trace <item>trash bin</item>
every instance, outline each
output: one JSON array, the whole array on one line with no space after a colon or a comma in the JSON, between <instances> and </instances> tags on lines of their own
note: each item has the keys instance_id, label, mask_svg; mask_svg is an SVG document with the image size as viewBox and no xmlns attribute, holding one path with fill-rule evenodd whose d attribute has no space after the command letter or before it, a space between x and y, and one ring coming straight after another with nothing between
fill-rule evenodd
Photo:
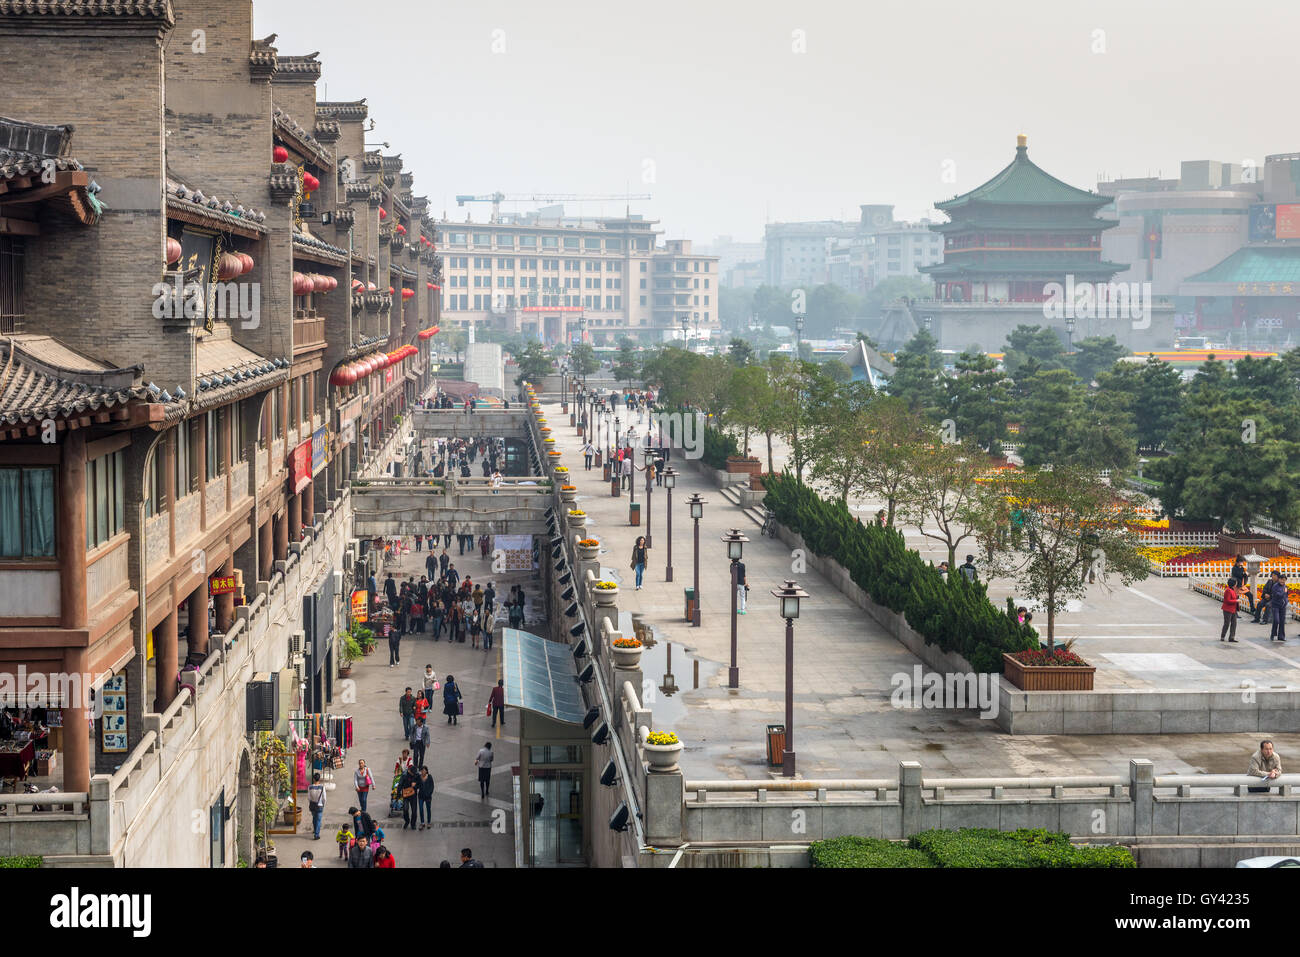
<instances>
[{"instance_id":1,"label":"trash bin","mask_svg":"<svg viewBox=\"0 0 1300 957\"><path fill-rule=\"evenodd\" d=\"M766 729L767 735L767 741L768 761L770 766L778 767L783 765L783 753L786 748L786 727L782 724L767 725Z\"/></svg>"},{"instance_id":2,"label":"trash bin","mask_svg":"<svg viewBox=\"0 0 1300 957\"><path fill-rule=\"evenodd\" d=\"M608 481L611 477L611 465L607 460L603 465L603 480ZM597 453L596 458L596 464L601 466L601 457L600 453Z\"/></svg>"},{"instance_id":3,"label":"trash bin","mask_svg":"<svg viewBox=\"0 0 1300 957\"><path fill-rule=\"evenodd\" d=\"M685 620L689 622L693 621L694 613L695 596L693 587L684 588L685 604Z\"/></svg>"},{"instance_id":4,"label":"trash bin","mask_svg":"<svg viewBox=\"0 0 1300 957\"><path fill-rule=\"evenodd\" d=\"M611 477L611 497L620 497L621 493L621 485L620 478L616 475Z\"/></svg>"},{"instance_id":5,"label":"trash bin","mask_svg":"<svg viewBox=\"0 0 1300 957\"><path fill-rule=\"evenodd\" d=\"M641 503L632 502L629 506L629 524L632 526L640 526L640 515Z\"/></svg>"}]
</instances>

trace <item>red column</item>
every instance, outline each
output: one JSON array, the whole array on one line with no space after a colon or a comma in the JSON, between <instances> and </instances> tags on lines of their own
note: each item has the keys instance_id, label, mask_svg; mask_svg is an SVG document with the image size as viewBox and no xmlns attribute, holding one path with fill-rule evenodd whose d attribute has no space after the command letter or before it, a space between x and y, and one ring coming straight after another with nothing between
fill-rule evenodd
<instances>
[{"instance_id":1,"label":"red column","mask_svg":"<svg viewBox=\"0 0 1300 957\"><path fill-rule=\"evenodd\" d=\"M235 616L235 592L228 592L214 597L215 613L215 624L217 632L224 635L228 633L234 622ZM234 558L232 557L223 564L218 573L221 577L234 576L235 572Z\"/></svg>"},{"instance_id":2,"label":"red column","mask_svg":"<svg viewBox=\"0 0 1300 957\"><path fill-rule=\"evenodd\" d=\"M268 517L259 528L258 559L258 581L269 581L272 569L273 551L273 517Z\"/></svg>"},{"instance_id":3,"label":"red column","mask_svg":"<svg viewBox=\"0 0 1300 957\"><path fill-rule=\"evenodd\" d=\"M275 560L283 561L288 559L288 514L281 513L274 518L274 548L273 555Z\"/></svg>"},{"instance_id":4,"label":"red column","mask_svg":"<svg viewBox=\"0 0 1300 957\"><path fill-rule=\"evenodd\" d=\"M287 535L290 542L298 542L301 537L301 506L302 498L301 494L294 494L289 496L287 522Z\"/></svg>"},{"instance_id":5,"label":"red column","mask_svg":"<svg viewBox=\"0 0 1300 957\"><path fill-rule=\"evenodd\" d=\"M154 712L162 713L176 697L176 679L179 669L178 654L177 611L173 608L170 612L153 630L153 638L155 654L155 672L156 692L154 706Z\"/></svg>"},{"instance_id":6,"label":"red column","mask_svg":"<svg viewBox=\"0 0 1300 957\"><path fill-rule=\"evenodd\" d=\"M189 652L206 655L209 641L208 608L209 588L208 579L204 578L188 597L187 607L189 611Z\"/></svg>"}]
</instances>

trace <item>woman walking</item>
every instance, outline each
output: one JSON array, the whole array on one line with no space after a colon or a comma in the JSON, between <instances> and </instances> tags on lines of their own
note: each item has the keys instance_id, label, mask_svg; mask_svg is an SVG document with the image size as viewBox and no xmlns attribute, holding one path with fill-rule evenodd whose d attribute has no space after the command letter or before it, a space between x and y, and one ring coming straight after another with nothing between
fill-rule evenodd
<instances>
[{"instance_id":1,"label":"woman walking","mask_svg":"<svg viewBox=\"0 0 1300 957\"><path fill-rule=\"evenodd\" d=\"M636 539L631 558L631 566L635 573L635 590L640 590L642 586L642 579L647 557L647 550L644 536L640 536Z\"/></svg>"},{"instance_id":2,"label":"woman walking","mask_svg":"<svg viewBox=\"0 0 1300 957\"><path fill-rule=\"evenodd\" d=\"M419 780L417 785L418 801L419 830L424 830L431 826L431 805L434 788L434 781L427 766L421 766L419 773Z\"/></svg>"},{"instance_id":3,"label":"woman walking","mask_svg":"<svg viewBox=\"0 0 1300 957\"><path fill-rule=\"evenodd\" d=\"M448 675L443 688L444 706L443 711L448 719L448 724L457 725L459 716L461 712L461 693L452 675Z\"/></svg>"},{"instance_id":4,"label":"woman walking","mask_svg":"<svg viewBox=\"0 0 1300 957\"><path fill-rule=\"evenodd\" d=\"M357 769L354 773L354 785L358 798L359 807L362 812L367 811L367 802L368 794L375 786L373 778L364 760L359 760Z\"/></svg>"}]
</instances>

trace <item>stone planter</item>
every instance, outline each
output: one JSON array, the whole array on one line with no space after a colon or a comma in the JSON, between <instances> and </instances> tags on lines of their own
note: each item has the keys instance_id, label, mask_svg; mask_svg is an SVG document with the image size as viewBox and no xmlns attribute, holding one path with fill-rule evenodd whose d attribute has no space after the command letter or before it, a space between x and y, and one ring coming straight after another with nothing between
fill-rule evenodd
<instances>
[{"instance_id":1,"label":"stone planter","mask_svg":"<svg viewBox=\"0 0 1300 957\"><path fill-rule=\"evenodd\" d=\"M598 559L599 551L599 545L593 546L588 546L576 545L578 560L587 561L594 561Z\"/></svg>"},{"instance_id":2,"label":"stone planter","mask_svg":"<svg viewBox=\"0 0 1300 957\"><path fill-rule=\"evenodd\" d=\"M650 773L668 773L678 770L678 760L683 747L682 742L672 745L653 745L648 743L643 746Z\"/></svg>"},{"instance_id":3,"label":"stone planter","mask_svg":"<svg viewBox=\"0 0 1300 957\"><path fill-rule=\"evenodd\" d=\"M1266 558L1275 558L1283 555L1280 540L1276 537L1264 535L1250 535L1221 532L1218 536L1217 548L1221 551L1231 554L1245 555L1254 552Z\"/></svg>"},{"instance_id":4,"label":"stone planter","mask_svg":"<svg viewBox=\"0 0 1300 957\"><path fill-rule=\"evenodd\" d=\"M617 586L612 589L601 589L593 586L591 593L594 601L597 606L606 607L612 606L616 604L619 591Z\"/></svg>"},{"instance_id":5,"label":"stone planter","mask_svg":"<svg viewBox=\"0 0 1300 957\"><path fill-rule=\"evenodd\" d=\"M1030 691L1094 691L1094 679L1096 668L1092 666L1053 666L1025 665L1009 654L1003 654L1004 675L1010 683L1021 690Z\"/></svg>"},{"instance_id":6,"label":"stone planter","mask_svg":"<svg viewBox=\"0 0 1300 957\"><path fill-rule=\"evenodd\" d=\"M574 504L576 500L576 490L567 492L562 490L561 489L560 496L562 503L570 505Z\"/></svg>"},{"instance_id":7,"label":"stone planter","mask_svg":"<svg viewBox=\"0 0 1300 957\"><path fill-rule=\"evenodd\" d=\"M610 646L616 667L626 670L632 670L638 667L643 649L639 647L633 648L622 648L615 646Z\"/></svg>"},{"instance_id":8,"label":"stone planter","mask_svg":"<svg viewBox=\"0 0 1300 957\"><path fill-rule=\"evenodd\" d=\"M567 517L570 527L574 529L580 529L585 527L587 520L587 516L577 516L570 514Z\"/></svg>"}]
</instances>

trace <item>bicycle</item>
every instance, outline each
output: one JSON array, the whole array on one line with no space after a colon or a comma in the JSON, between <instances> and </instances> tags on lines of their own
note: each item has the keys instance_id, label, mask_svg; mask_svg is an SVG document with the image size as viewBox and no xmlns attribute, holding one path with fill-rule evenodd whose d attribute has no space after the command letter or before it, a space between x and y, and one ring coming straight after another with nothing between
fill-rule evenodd
<instances>
[{"instance_id":1,"label":"bicycle","mask_svg":"<svg viewBox=\"0 0 1300 957\"><path fill-rule=\"evenodd\" d=\"M760 530L760 535L765 535L769 537L775 537L776 531L776 518L775 513L765 507L764 512L764 518Z\"/></svg>"}]
</instances>

